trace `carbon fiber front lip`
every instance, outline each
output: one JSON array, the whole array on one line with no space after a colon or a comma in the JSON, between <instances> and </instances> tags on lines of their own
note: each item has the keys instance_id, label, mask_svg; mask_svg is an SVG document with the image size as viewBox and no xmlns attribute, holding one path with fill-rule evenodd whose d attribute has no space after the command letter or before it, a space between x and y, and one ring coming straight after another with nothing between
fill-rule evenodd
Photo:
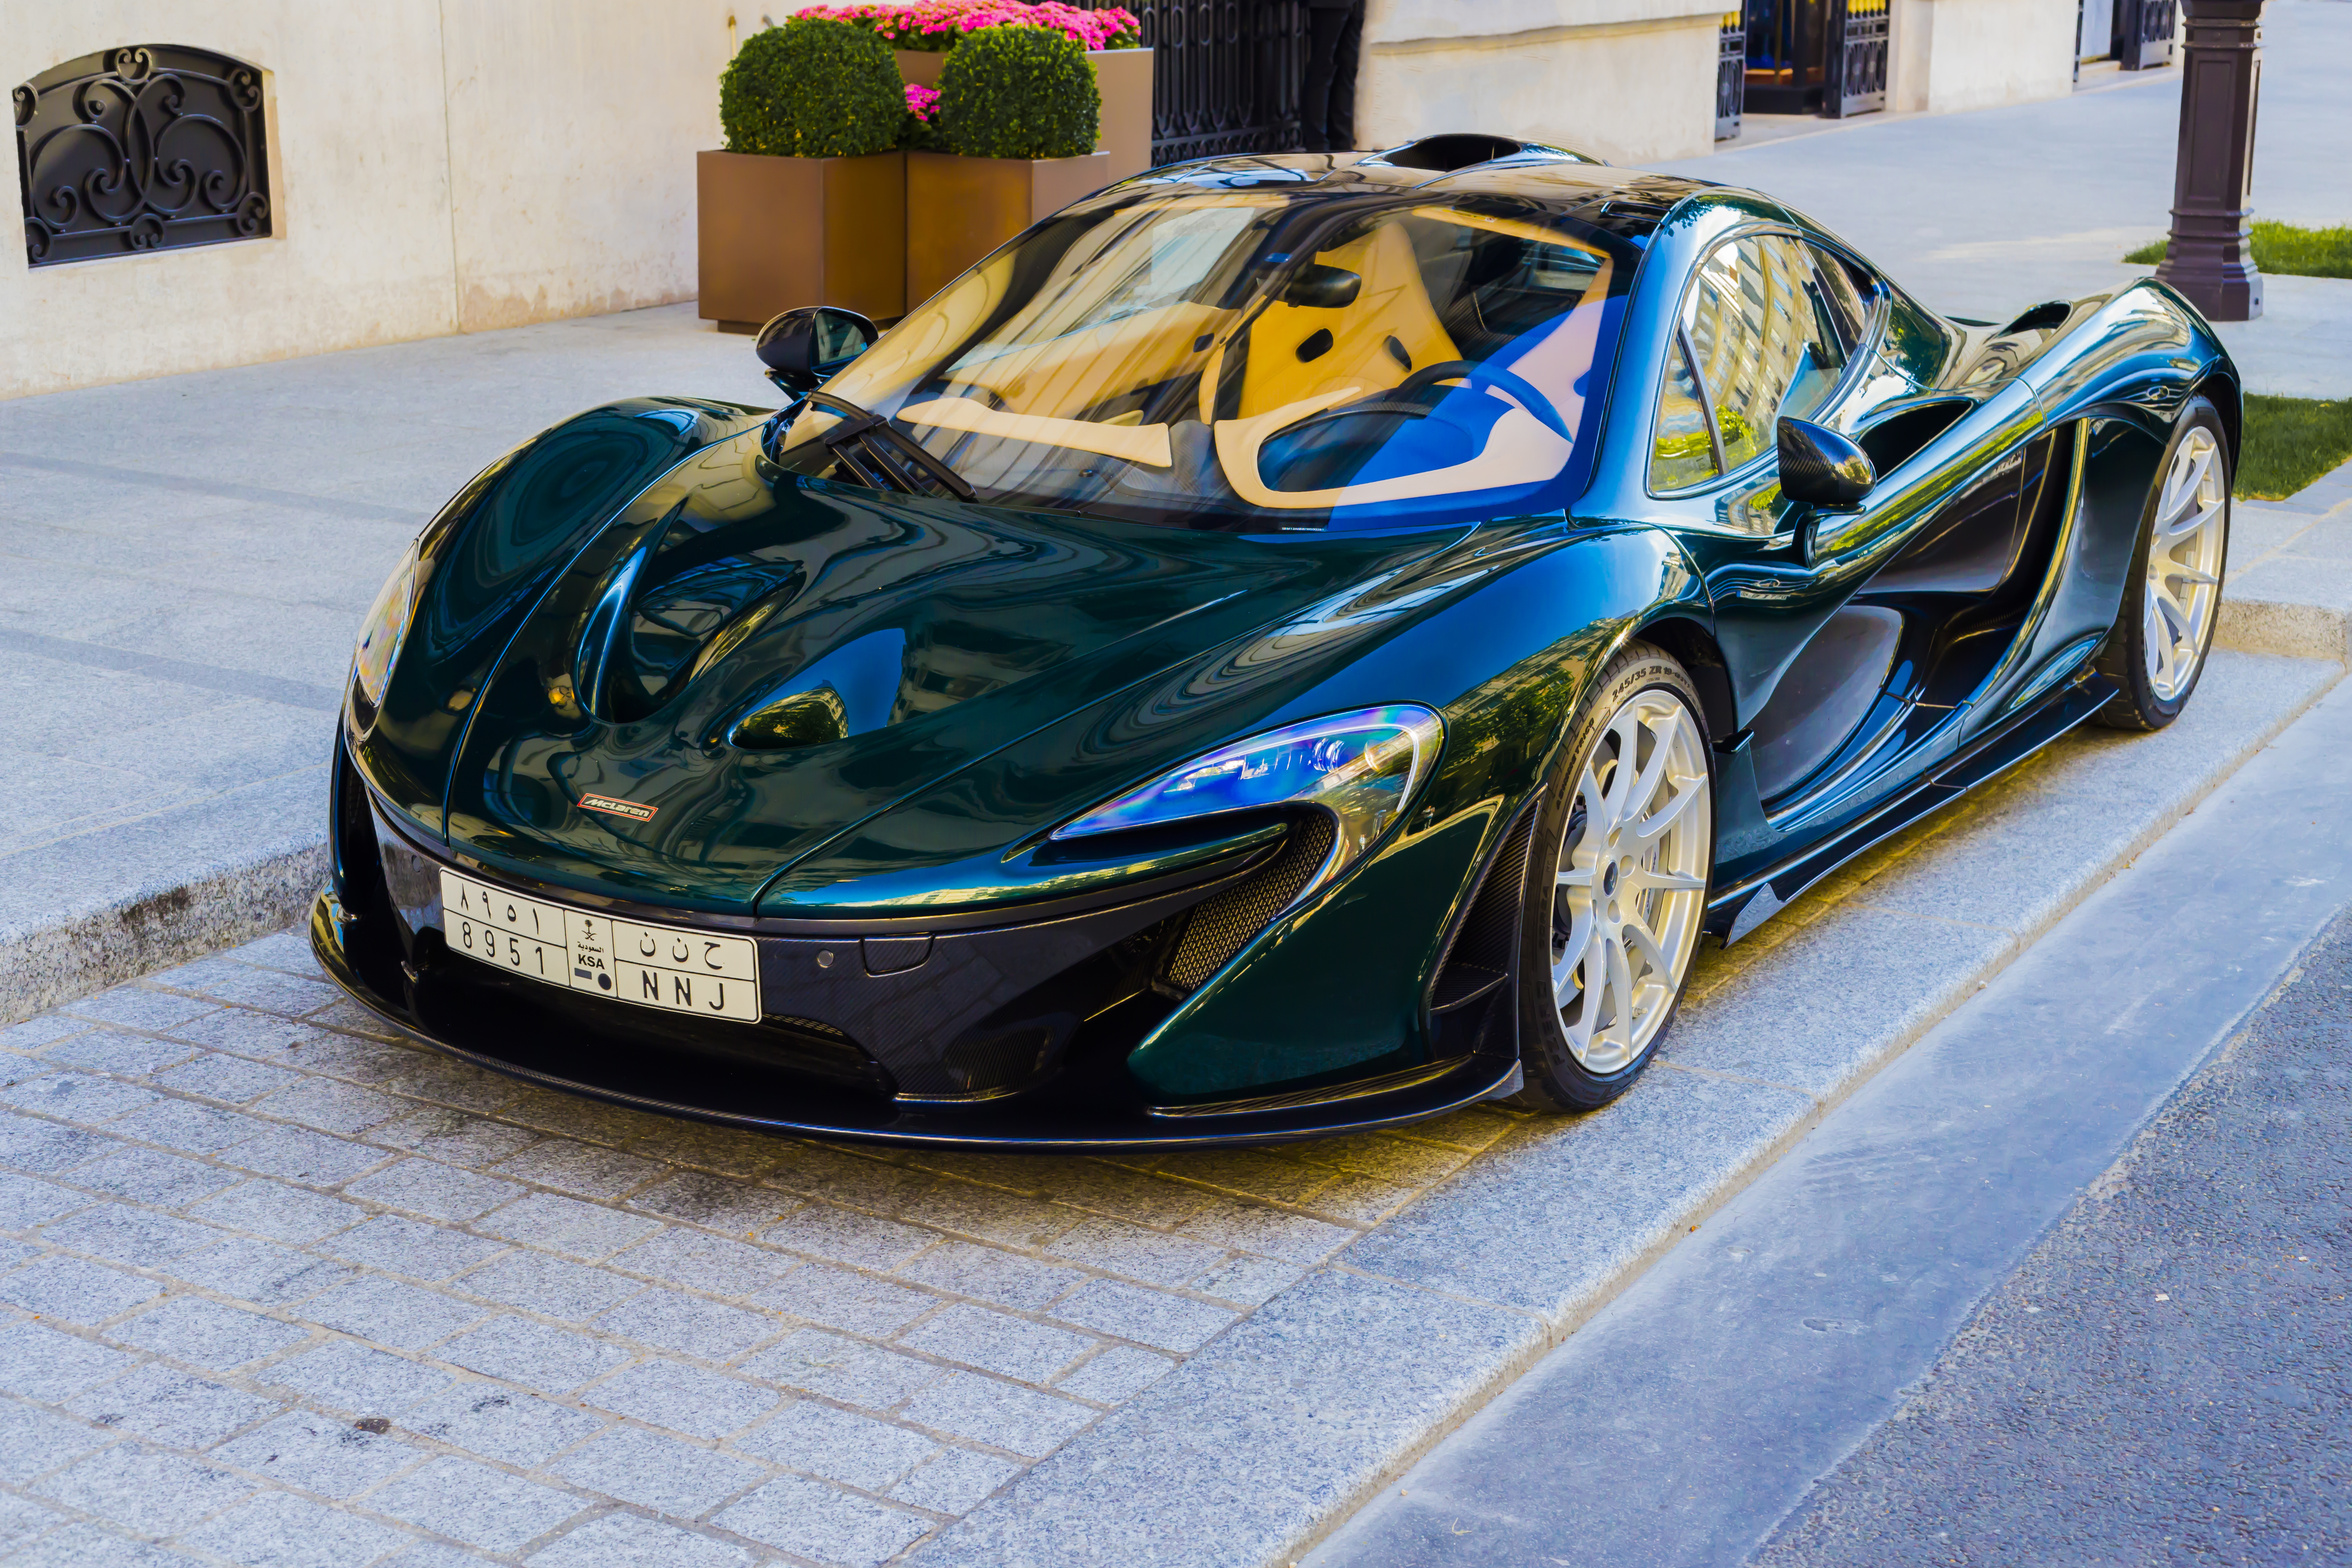
<instances>
[{"instance_id":1,"label":"carbon fiber front lip","mask_svg":"<svg viewBox=\"0 0 2352 1568\"><path fill-rule=\"evenodd\" d=\"M774 1083L746 1083L744 1098L794 1100L807 1109L797 1113L709 1103L568 1077L504 1058L480 1043L446 1038L427 1030L406 1006L379 994L365 983L347 951L344 911L325 892L314 902L310 921L311 948L328 974L355 1001L404 1033L450 1056L525 1082L654 1113L777 1133L939 1148L1021 1148L1031 1152L1084 1153L1116 1150L1276 1142L1406 1124L1467 1106L1508 1089L1518 1064L1474 1054L1443 1075L1406 1089L1296 1108L1282 1113L1189 1118L1178 1124L1158 1121L1141 1102L1107 1103L1079 1112L1042 1107L1024 1095L981 1102L958 1112L830 1093L782 1077Z\"/></svg>"}]
</instances>

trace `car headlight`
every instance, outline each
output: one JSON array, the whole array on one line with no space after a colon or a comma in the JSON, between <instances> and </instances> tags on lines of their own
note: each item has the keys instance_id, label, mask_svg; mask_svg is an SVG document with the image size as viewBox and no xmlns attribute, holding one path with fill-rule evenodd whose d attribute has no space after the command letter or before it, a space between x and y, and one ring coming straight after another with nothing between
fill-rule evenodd
<instances>
[{"instance_id":1,"label":"car headlight","mask_svg":"<svg viewBox=\"0 0 2352 1568\"><path fill-rule=\"evenodd\" d=\"M1423 706L1391 705L1355 710L1293 724L1212 752L1054 830L1051 838L1063 840L1287 805L1310 805L1328 810L1337 820L1339 841L1331 872L1357 858L1402 814L1435 762L1444 729L1439 714Z\"/></svg>"},{"instance_id":2,"label":"car headlight","mask_svg":"<svg viewBox=\"0 0 2352 1568\"><path fill-rule=\"evenodd\" d=\"M366 703L373 709L381 702L391 668L396 659L414 616L422 572L418 550L413 544L384 584L364 620L354 652L353 677Z\"/></svg>"}]
</instances>

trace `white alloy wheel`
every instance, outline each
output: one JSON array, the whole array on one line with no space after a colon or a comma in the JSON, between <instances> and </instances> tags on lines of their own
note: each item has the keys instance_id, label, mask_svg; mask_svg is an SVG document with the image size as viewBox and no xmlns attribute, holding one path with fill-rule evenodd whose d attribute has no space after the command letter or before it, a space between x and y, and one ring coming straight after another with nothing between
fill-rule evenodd
<instances>
[{"instance_id":1,"label":"white alloy wheel","mask_svg":"<svg viewBox=\"0 0 2352 1568\"><path fill-rule=\"evenodd\" d=\"M2218 604L2228 512L2227 474L2215 435L2202 426L2190 426L2176 450L2163 485L2147 552L2144 594L2144 653L2147 683L2157 699L2170 703L2192 684L2205 653Z\"/></svg>"},{"instance_id":2,"label":"white alloy wheel","mask_svg":"<svg viewBox=\"0 0 2352 1568\"><path fill-rule=\"evenodd\" d=\"M1600 731L1581 763L1557 864L1551 940L1551 988L1569 1050L1580 1066L1595 1076L1618 1072L1638 1059L1657 1036L1679 994L1700 935L1711 858L1710 775L1702 731L1692 712L1674 691L1653 686L1629 698Z\"/></svg>"}]
</instances>

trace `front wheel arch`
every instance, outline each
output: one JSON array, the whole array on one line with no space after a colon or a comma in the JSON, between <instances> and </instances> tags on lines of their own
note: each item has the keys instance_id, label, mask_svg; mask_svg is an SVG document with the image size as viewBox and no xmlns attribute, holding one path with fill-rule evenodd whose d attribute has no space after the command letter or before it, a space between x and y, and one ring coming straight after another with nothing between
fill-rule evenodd
<instances>
[{"instance_id":1,"label":"front wheel arch","mask_svg":"<svg viewBox=\"0 0 2352 1568\"><path fill-rule=\"evenodd\" d=\"M1523 1085L1517 1103L1552 1111L1595 1109L1626 1092L1647 1066L1672 1024L1699 947L1713 869L1717 782L1712 741L1697 686L1679 661L1653 644L1636 638L1621 647L1578 703L1563 743L1548 763L1527 859L1516 970ZM1626 786L1625 815L1602 828L1582 808L1589 764L1608 795ZM1646 850L1630 828L1687 796L1682 817ZM1636 710L1633 732L1654 749L1626 753L1621 724ZM1565 1005L1554 979L1556 963L1576 985ZM1586 880L1563 889L1563 865ZM1641 788L1654 763L1661 785ZM1631 776L1613 771L1628 762L1636 771Z\"/></svg>"},{"instance_id":2,"label":"front wheel arch","mask_svg":"<svg viewBox=\"0 0 2352 1568\"><path fill-rule=\"evenodd\" d=\"M1711 631L1698 621L1684 615L1670 615L1643 626L1633 634L1633 638L1660 649L1680 663L1696 689L1709 736L1718 739L1735 733L1738 727L1727 659Z\"/></svg>"}]
</instances>

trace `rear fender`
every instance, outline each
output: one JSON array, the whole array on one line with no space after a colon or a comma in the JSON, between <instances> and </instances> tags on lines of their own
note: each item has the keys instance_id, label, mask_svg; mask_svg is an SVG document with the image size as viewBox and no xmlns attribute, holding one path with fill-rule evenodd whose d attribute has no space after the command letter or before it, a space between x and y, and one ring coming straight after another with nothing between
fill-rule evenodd
<instances>
[{"instance_id":1,"label":"rear fender","mask_svg":"<svg viewBox=\"0 0 2352 1568\"><path fill-rule=\"evenodd\" d=\"M2054 562L2031 650L2020 662L2030 677L2011 696L2042 690L2087 660L2122 604L2129 566L2171 433L2189 400L2201 393L2214 399L2233 446L2242 413L2235 367L2204 317L2169 288L2148 279L2107 298L2082 301L2065 334L2019 377L2033 393L2044 427L2075 426L2075 472L2061 557Z\"/></svg>"}]
</instances>

